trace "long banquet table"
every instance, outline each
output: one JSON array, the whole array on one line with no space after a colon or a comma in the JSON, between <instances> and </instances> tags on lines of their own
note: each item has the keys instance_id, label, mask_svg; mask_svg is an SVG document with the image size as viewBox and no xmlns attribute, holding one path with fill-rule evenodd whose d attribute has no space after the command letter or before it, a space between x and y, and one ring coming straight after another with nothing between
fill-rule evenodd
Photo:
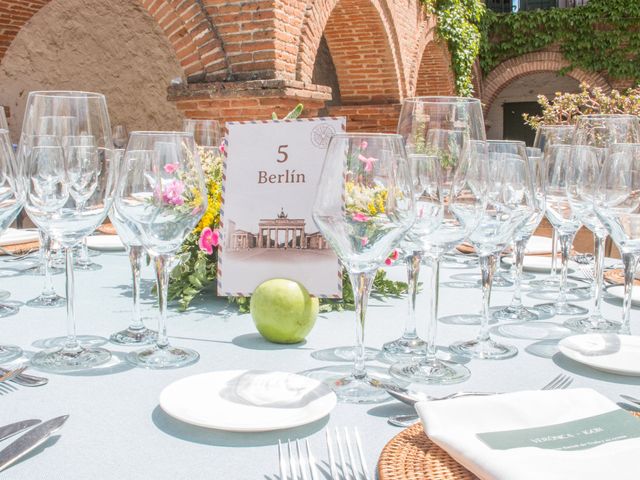
<instances>
[{"instance_id":1,"label":"long banquet table","mask_svg":"<svg viewBox=\"0 0 640 480\"><path fill-rule=\"evenodd\" d=\"M311 353L354 342L353 312L335 312L321 315L305 343L287 347L266 342L257 333L249 314L239 314L223 300L210 297L195 303L187 313L172 309L167 323L173 343L196 349L202 355L198 363L184 369L152 371L129 367L122 358L132 348L110 345L115 361L105 367L68 375L43 374L51 379L45 387L27 388L8 383L0 388L0 426L26 418L47 419L69 413L71 418L57 436L0 475L7 480L33 480L59 478L67 480L184 479L278 479L277 439L309 438L315 457L326 463L325 428L336 426L358 426L370 467L373 471L383 446L401 430L386 423L387 415L412 412L411 408L393 400L377 405L338 405L329 417L306 426L284 431L250 434L230 433L191 426L171 418L161 410L157 402L162 389L175 380L198 373L227 369L250 369L300 371L331 364L313 357ZM574 376L573 387L592 387L618 403L621 393L639 395L640 378L601 373L566 359L555 349L554 341L495 337L518 345L519 353L514 359L499 361L469 361L472 377L463 384L425 388L434 395L463 390L512 391L539 388L561 371ZM76 272L78 333L106 336L126 326L130 311L129 265L125 253L104 253L92 259L104 267L98 272ZM65 309L39 309L23 306L16 316L0 319L0 342L20 345L29 355L38 349L35 340L64 334ZM441 317L462 313L471 314L480 310L481 290L470 285L479 268L445 264L441 274ZM371 301L367 319L366 344L375 348L400 334L407 310L405 298ZM41 276L15 275L15 262L0 262L1 287L11 290L13 301L23 302L37 295L43 282ZM455 340L473 338L479 326L447 322L439 322L438 345L445 346ZM151 292L153 272L147 267L143 273L143 314L148 324L155 327L155 303ZM510 300L511 288L498 288L493 291L492 305L503 305ZM603 311L618 319L622 308L619 301L604 301ZM391 276L402 280L405 268L398 266L390 268ZM632 321L633 333L639 333L638 312L634 309ZM64 274L54 277L59 292L63 291ZM524 295L526 305L543 302ZM561 319L555 318L544 322L560 323Z\"/></svg>"}]
</instances>

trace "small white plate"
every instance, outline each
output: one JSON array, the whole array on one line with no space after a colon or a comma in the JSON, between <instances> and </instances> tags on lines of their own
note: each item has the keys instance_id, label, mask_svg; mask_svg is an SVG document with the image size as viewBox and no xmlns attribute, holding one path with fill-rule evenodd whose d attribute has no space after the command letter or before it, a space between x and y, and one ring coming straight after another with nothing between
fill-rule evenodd
<instances>
[{"instance_id":1,"label":"small white plate","mask_svg":"<svg viewBox=\"0 0 640 480\"><path fill-rule=\"evenodd\" d=\"M624 285L610 285L605 288L607 293L616 298L624 301ZM632 291L632 306L640 306L640 288L636 286Z\"/></svg>"},{"instance_id":2,"label":"small white plate","mask_svg":"<svg viewBox=\"0 0 640 480\"><path fill-rule=\"evenodd\" d=\"M608 334L585 334L567 337L559 342L559 349L564 355L573 360L604 372L630 376L640 376L640 337L628 335Z\"/></svg>"},{"instance_id":3,"label":"small white plate","mask_svg":"<svg viewBox=\"0 0 640 480\"><path fill-rule=\"evenodd\" d=\"M532 272L543 273L549 273L551 270L551 262L552 258L549 256L525 255L523 262L523 270ZM513 256L506 256L502 258L502 262L510 266L513 266ZM561 266L561 261L558 257L558 270ZM569 266L569 272L573 271Z\"/></svg>"},{"instance_id":4,"label":"small white plate","mask_svg":"<svg viewBox=\"0 0 640 480\"><path fill-rule=\"evenodd\" d=\"M104 251L124 251L125 247L118 235L95 235L87 237L87 246L93 250Z\"/></svg>"},{"instance_id":5,"label":"small white plate","mask_svg":"<svg viewBox=\"0 0 640 480\"><path fill-rule=\"evenodd\" d=\"M285 429L307 424L325 417L333 410L337 401L336 396L328 386L314 379L291 373L248 370L234 370L213 372L191 376L172 383L160 393L160 406L168 414L177 419L197 426L237 432L258 432Z\"/></svg>"}]
</instances>

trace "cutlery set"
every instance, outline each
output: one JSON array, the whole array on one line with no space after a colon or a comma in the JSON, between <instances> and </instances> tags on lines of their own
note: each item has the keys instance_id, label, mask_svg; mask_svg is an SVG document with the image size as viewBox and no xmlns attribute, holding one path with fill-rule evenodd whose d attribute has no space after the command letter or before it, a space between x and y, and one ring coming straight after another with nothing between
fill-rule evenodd
<instances>
[{"instance_id":1,"label":"cutlery set","mask_svg":"<svg viewBox=\"0 0 640 480\"><path fill-rule=\"evenodd\" d=\"M0 383L10 381L19 385L29 387L33 387L46 385L48 383L48 379L43 377L35 376L22 373L27 369L27 365L11 369L0 367Z\"/></svg>"}]
</instances>

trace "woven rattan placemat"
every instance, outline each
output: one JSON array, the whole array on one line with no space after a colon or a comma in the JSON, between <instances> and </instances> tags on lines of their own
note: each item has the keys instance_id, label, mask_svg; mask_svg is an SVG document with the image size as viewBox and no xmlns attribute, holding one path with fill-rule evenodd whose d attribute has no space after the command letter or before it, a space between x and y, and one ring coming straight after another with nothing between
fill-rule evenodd
<instances>
[{"instance_id":1,"label":"woven rattan placemat","mask_svg":"<svg viewBox=\"0 0 640 480\"><path fill-rule=\"evenodd\" d=\"M6 245L2 247L5 250L14 254L19 255L27 252L31 250L39 249L39 241L33 241L35 242L30 242L10 245ZM0 255L4 255L1 251Z\"/></svg>"},{"instance_id":2,"label":"woven rattan placemat","mask_svg":"<svg viewBox=\"0 0 640 480\"><path fill-rule=\"evenodd\" d=\"M432 442L424 433L421 422L403 431L392 439L383 449L378 462L378 468L379 480L473 480L478 478L454 460L443 450ZM640 417L640 413L633 414Z\"/></svg>"}]
</instances>

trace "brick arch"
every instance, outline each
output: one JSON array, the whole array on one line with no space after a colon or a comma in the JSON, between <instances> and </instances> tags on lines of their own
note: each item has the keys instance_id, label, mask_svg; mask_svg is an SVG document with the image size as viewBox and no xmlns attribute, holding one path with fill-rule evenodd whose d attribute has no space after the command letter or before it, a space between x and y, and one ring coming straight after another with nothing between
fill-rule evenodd
<instances>
[{"instance_id":1,"label":"brick arch","mask_svg":"<svg viewBox=\"0 0 640 480\"><path fill-rule=\"evenodd\" d=\"M228 65L222 43L215 33L213 24L197 1L189 0L136 0L156 21L167 36L175 51L177 58L187 77L223 77L228 75ZM38 11L52 0L0 0L0 61L21 29Z\"/></svg>"},{"instance_id":2,"label":"brick arch","mask_svg":"<svg viewBox=\"0 0 640 480\"><path fill-rule=\"evenodd\" d=\"M542 51L527 54L507 60L490 72L486 77L484 83L484 90L482 96L483 106L485 115L489 112L491 106L502 90L514 81L527 75L543 72L557 72L571 67L570 62L559 52ZM599 87L606 91L610 91L611 87L607 80L599 73L589 72L574 67L565 74L579 82L585 82L594 87Z\"/></svg>"},{"instance_id":3,"label":"brick arch","mask_svg":"<svg viewBox=\"0 0 640 480\"><path fill-rule=\"evenodd\" d=\"M435 38L430 41L426 44L422 53L421 58L416 77L415 92L415 96L440 95L455 95L456 91L455 86L455 76L451 66L451 56L447 46L442 40Z\"/></svg>"},{"instance_id":4,"label":"brick arch","mask_svg":"<svg viewBox=\"0 0 640 480\"><path fill-rule=\"evenodd\" d=\"M296 78L305 82L311 82L315 59L322 36L326 39L336 70L343 104L390 103L399 102L404 95L404 70L400 53L399 41L389 9L384 0L312 0L307 10L301 31L296 70Z\"/></svg>"}]
</instances>

